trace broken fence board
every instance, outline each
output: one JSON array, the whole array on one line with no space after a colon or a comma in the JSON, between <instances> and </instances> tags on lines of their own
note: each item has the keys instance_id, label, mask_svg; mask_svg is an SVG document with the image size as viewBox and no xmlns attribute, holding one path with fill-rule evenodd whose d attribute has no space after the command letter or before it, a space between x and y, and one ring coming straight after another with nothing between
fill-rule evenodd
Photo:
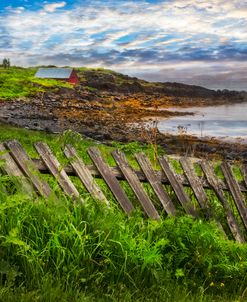
<instances>
[{"instance_id":1,"label":"broken fence board","mask_svg":"<svg viewBox=\"0 0 247 302\"><path fill-rule=\"evenodd\" d=\"M135 156L142 170L150 184L166 212L170 215L175 215L176 213L176 209L169 196L165 191L160 179L152 167L150 161L144 153L139 153L135 155Z\"/></svg>"},{"instance_id":2,"label":"broken fence board","mask_svg":"<svg viewBox=\"0 0 247 302\"><path fill-rule=\"evenodd\" d=\"M117 164L124 175L128 183L134 192L142 206L144 210L149 217L153 219L159 219L160 217L158 213L144 189L135 173L128 163L126 158L124 154L118 150L114 150L112 154Z\"/></svg>"},{"instance_id":3,"label":"broken fence board","mask_svg":"<svg viewBox=\"0 0 247 302\"><path fill-rule=\"evenodd\" d=\"M92 147L88 149L88 153L99 172L113 194L123 209L129 215L134 208L130 201L129 200L126 194L123 190L118 181L114 175L111 171L110 167L106 164L101 155L99 151L96 147Z\"/></svg>"},{"instance_id":4,"label":"broken fence board","mask_svg":"<svg viewBox=\"0 0 247 302\"><path fill-rule=\"evenodd\" d=\"M32 161L22 147L17 141L13 140L14 141L9 141L5 143L5 146L10 150L10 154L26 176L28 176L33 185L40 195L48 198L51 196L55 197L50 187L47 183L47 182L43 180L38 177L39 172L34 165Z\"/></svg>"},{"instance_id":5,"label":"broken fence board","mask_svg":"<svg viewBox=\"0 0 247 302\"><path fill-rule=\"evenodd\" d=\"M245 242L245 240L237 221L233 214L231 209L226 198L225 197L223 191L220 186L219 182L212 167L210 163L205 160L201 162L201 166L206 177L212 188L215 192L225 211L227 222L231 232L236 240L236 241L241 242Z\"/></svg>"},{"instance_id":6,"label":"broken fence board","mask_svg":"<svg viewBox=\"0 0 247 302\"><path fill-rule=\"evenodd\" d=\"M68 159L69 159L72 166L77 175L89 193L91 193L94 198L98 200L102 201L107 204L109 204L108 200L106 198L100 188L95 181L90 171L84 163L79 157L76 151L72 146L68 145L66 145L64 151L64 153Z\"/></svg>"},{"instance_id":7,"label":"broken fence board","mask_svg":"<svg viewBox=\"0 0 247 302\"><path fill-rule=\"evenodd\" d=\"M232 172L231 166L227 162L223 162L225 163L222 163L221 168L230 191L233 197L234 201L246 230L247 230L247 208L244 202L244 200L240 189L238 183L235 178Z\"/></svg>"},{"instance_id":8,"label":"broken fence board","mask_svg":"<svg viewBox=\"0 0 247 302\"><path fill-rule=\"evenodd\" d=\"M4 162L3 169L9 176L14 176L20 184L24 192L29 194L34 192L33 188L27 179L14 160L10 155L9 152L1 142L0 145L0 160L1 158Z\"/></svg>"},{"instance_id":9,"label":"broken fence board","mask_svg":"<svg viewBox=\"0 0 247 302\"><path fill-rule=\"evenodd\" d=\"M58 182L60 186L68 196L70 196L75 199L79 199L80 195L78 191L66 173L57 159L53 154L47 144L46 144L42 142L38 142L34 144L34 145L37 151L52 174ZM81 201L83 202L82 198Z\"/></svg>"},{"instance_id":10,"label":"broken fence board","mask_svg":"<svg viewBox=\"0 0 247 302\"><path fill-rule=\"evenodd\" d=\"M196 217L198 215L195 209L194 208L192 203L190 199L184 190L183 186L182 185L178 180L178 179L170 166L170 165L166 157L165 158L164 156L159 158L159 161L162 169L169 181L179 201L186 212L186 213Z\"/></svg>"}]
</instances>

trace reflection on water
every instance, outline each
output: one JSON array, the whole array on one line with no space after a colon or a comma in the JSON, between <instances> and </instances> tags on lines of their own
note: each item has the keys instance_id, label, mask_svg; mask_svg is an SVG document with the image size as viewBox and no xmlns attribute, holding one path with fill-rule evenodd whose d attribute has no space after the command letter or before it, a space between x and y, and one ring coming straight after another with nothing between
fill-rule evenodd
<instances>
[{"instance_id":1,"label":"reflection on water","mask_svg":"<svg viewBox=\"0 0 247 302\"><path fill-rule=\"evenodd\" d=\"M162 132L166 133L179 134L186 133L194 135L201 137L211 137L233 139L240 139L247 142L247 103L239 103L241 104L229 105L218 106L212 107L196 107L183 109L179 108L171 108L175 111L192 112L196 115L188 115L176 117L169 119L163 120L158 123L158 129Z\"/></svg>"}]
</instances>

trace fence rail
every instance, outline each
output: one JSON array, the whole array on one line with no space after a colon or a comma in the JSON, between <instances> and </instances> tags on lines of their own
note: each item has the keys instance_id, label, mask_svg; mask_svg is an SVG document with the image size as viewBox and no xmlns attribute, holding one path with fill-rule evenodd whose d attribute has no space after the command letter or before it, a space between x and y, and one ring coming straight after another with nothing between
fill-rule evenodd
<instances>
[{"instance_id":1,"label":"fence rail","mask_svg":"<svg viewBox=\"0 0 247 302\"><path fill-rule=\"evenodd\" d=\"M8 141L0 144L0 160L3 160L2 173L17 177L22 185L23 190L30 194L36 192L42 196L47 197L53 196L57 202L53 191L45 180L40 177L39 173L53 175L64 193L72 197L75 201L83 203L84 201L77 188L69 176L77 176L83 185L92 196L108 205L110 205L102 190L95 180L95 178L103 179L122 209L129 215L133 212L134 206L118 180L125 180L134 193L147 216L153 219L160 219L161 208L169 215L175 215L178 211L178 205L174 199L174 195L185 213L197 217L204 215L207 219L217 220L210 197L208 195L208 189L214 192L223 210L225 220L218 225L239 242L245 242L247 226L247 208L246 203L247 181L247 165L239 165L243 181L237 181L230 162L224 162L220 165L224 179L218 179L211 161L180 157L176 159L183 170L183 174L177 174L171 164L167 156L159 157L160 170L154 170L150 161L144 153L134 154L140 169L136 170L130 165L124 154L118 150L113 151L112 154L117 166L113 167L107 164L96 147L88 148L88 153L94 165L86 165L78 155L76 150L70 145L65 146L64 154L71 164L63 166L54 155L47 144L40 142L34 144L40 159L31 159L18 141ZM142 182L148 182L160 203L160 207L154 203L152 198L144 188ZM195 162L200 168L204 176L198 176L195 169ZM192 202L191 194L184 188L190 187L194 198L198 203ZM173 194L163 186L168 184L172 189Z\"/></svg>"}]
</instances>

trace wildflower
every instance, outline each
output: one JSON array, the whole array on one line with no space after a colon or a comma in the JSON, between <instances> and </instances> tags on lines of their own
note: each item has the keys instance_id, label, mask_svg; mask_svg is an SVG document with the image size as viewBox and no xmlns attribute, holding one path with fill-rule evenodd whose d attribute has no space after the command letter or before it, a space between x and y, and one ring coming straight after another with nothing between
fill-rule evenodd
<instances>
[{"instance_id":1,"label":"wildflower","mask_svg":"<svg viewBox=\"0 0 247 302\"><path fill-rule=\"evenodd\" d=\"M225 285L222 281L220 284L220 288L221 286L223 288Z\"/></svg>"},{"instance_id":2,"label":"wildflower","mask_svg":"<svg viewBox=\"0 0 247 302\"><path fill-rule=\"evenodd\" d=\"M210 285L210 287L213 287L215 285L214 282L211 282Z\"/></svg>"}]
</instances>

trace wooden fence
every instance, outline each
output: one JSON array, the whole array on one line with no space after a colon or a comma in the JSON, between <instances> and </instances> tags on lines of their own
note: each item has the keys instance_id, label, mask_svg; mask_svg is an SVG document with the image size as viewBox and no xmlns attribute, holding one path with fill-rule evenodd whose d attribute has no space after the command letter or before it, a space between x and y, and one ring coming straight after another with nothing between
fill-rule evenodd
<instances>
[{"instance_id":1,"label":"wooden fence","mask_svg":"<svg viewBox=\"0 0 247 302\"><path fill-rule=\"evenodd\" d=\"M31 159L19 143L16 140L0 143L0 159L5 162L1 167L3 173L16 177L21 181L22 188L29 194L36 192L45 197L55 196L53 191L45 180L40 177L40 173L53 175L64 192L76 201L84 202L70 176L77 176L90 194L96 199L108 204L108 201L99 185L95 181L96 177L103 179L124 211L129 215L134 207L120 184L119 180L127 181L147 216L153 219L160 219L160 208L169 215L176 215L180 208L186 213L195 217L199 217L203 215L208 219L216 219L216 218L208 192L214 192L220 205L223 210L224 216L223 222L217 224L223 229L227 227L232 238L239 242L245 242L247 226L247 210L246 203L247 181L247 165L238 165L242 175L242 181L238 181L233 173L231 163L223 162L220 167L225 180L217 178L212 162L204 160L180 157L176 159L180 164L184 173L176 174L167 155L159 158L160 170L154 170L150 161L144 153L135 154L135 158L141 169L136 170L129 164L124 154L118 150L111 152L117 166L112 167L107 164L96 147L89 148L88 153L94 165L85 165L73 147L69 145L64 148L64 153L70 164L66 166L61 165L46 143L39 142L34 145L41 159ZM154 204L152 199L143 186L142 182L148 182L160 203L160 207ZM195 169L195 163L200 169L203 175L199 176ZM190 193L184 188L189 186L193 194L193 199ZM172 190L166 190L168 184Z\"/></svg>"}]
</instances>

